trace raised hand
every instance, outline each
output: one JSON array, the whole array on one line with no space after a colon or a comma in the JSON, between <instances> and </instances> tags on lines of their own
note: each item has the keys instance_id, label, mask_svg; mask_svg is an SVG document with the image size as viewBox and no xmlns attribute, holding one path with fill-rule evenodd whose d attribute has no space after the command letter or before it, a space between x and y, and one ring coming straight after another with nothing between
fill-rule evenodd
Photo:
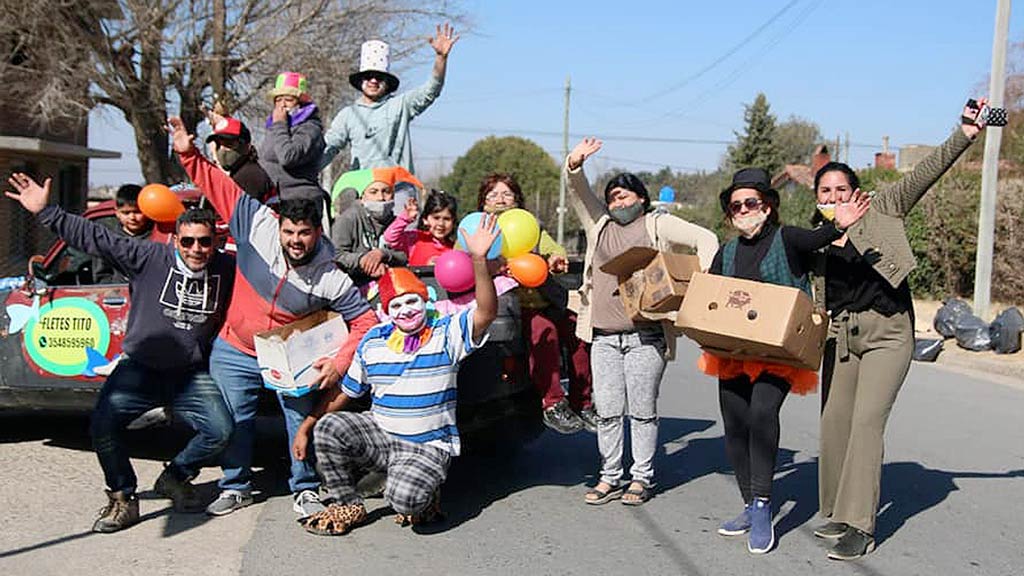
<instances>
[{"instance_id":1,"label":"raised hand","mask_svg":"<svg viewBox=\"0 0 1024 576\"><path fill-rule=\"evenodd\" d=\"M836 204L835 211L835 222L838 227L842 229L848 228L858 221L867 212L870 207L871 197L863 192L859 189L856 189L848 202L840 202Z\"/></svg>"},{"instance_id":2,"label":"raised hand","mask_svg":"<svg viewBox=\"0 0 1024 576\"><path fill-rule=\"evenodd\" d=\"M582 166L585 160L601 149L603 142L597 138L589 137L582 140L571 150L568 156L568 165L570 169L574 170Z\"/></svg>"},{"instance_id":3,"label":"raised hand","mask_svg":"<svg viewBox=\"0 0 1024 576\"><path fill-rule=\"evenodd\" d=\"M47 206L51 185L51 179L47 178L41 186L26 174L17 172L8 179L8 182L17 192L4 191L7 197L17 201L27 210L33 214L37 214Z\"/></svg>"},{"instance_id":4,"label":"raised hand","mask_svg":"<svg viewBox=\"0 0 1024 576\"><path fill-rule=\"evenodd\" d=\"M409 198L406 203L404 209L406 217L408 220L412 221L416 220L419 215L419 211L418 204L416 198Z\"/></svg>"},{"instance_id":5,"label":"raised hand","mask_svg":"<svg viewBox=\"0 0 1024 576\"><path fill-rule=\"evenodd\" d=\"M181 118L176 116L168 118L168 131L172 139L172 147L175 152L181 154L190 152L194 147L194 135L189 134Z\"/></svg>"},{"instance_id":6,"label":"raised hand","mask_svg":"<svg viewBox=\"0 0 1024 576\"><path fill-rule=\"evenodd\" d=\"M499 232L497 226L497 215L493 214L485 214L481 220L475 232L471 235L467 233L465 229L460 228L460 232L466 239L466 247L469 254L475 258L485 259L489 251Z\"/></svg>"},{"instance_id":7,"label":"raised hand","mask_svg":"<svg viewBox=\"0 0 1024 576\"><path fill-rule=\"evenodd\" d=\"M559 274L566 272L568 269L568 261L565 256L558 254L552 254L548 259L549 272Z\"/></svg>"},{"instance_id":8,"label":"raised hand","mask_svg":"<svg viewBox=\"0 0 1024 576\"><path fill-rule=\"evenodd\" d=\"M982 107L987 103L987 98L980 98L977 100L978 108L973 108L969 106L965 106L962 113L962 118L961 129L966 136L973 140L984 128L974 123L977 119Z\"/></svg>"},{"instance_id":9,"label":"raised hand","mask_svg":"<svg viewBox=\"0 0 1024 576\"><path fill-rule=\"evenodd\" d=\"M444 23L443 28L439 24L436 29L436 36L430 38L429 43L438 56L447 57L454 45L461 36L456 34L453 27L448 23Z\"/></svg>"}]
</instances>

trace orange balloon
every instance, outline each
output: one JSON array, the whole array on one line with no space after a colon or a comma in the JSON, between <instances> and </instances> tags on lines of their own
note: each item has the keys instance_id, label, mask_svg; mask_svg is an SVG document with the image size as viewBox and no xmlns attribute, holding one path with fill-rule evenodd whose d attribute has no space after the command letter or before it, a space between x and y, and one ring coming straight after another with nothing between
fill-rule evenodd
<instances>
[{"instance_id":1,"label":"orange balloon","mask_svg":"<svg viewBox=\"0 0 1024 576\"><path fill-rule=\"evenodd\" d=\"M143 214L155 222L173 222L186 210L179 197L164 184L149 184L142 188L138 197L138 205Z\"/></svg>"},{"instance_id":2,"label":"orange balloon","mask_svg":"<svg viewBox=\"0 0 1024 576\"><path fill-rule=\"evenodd\" d=\"M533 288L541 286L546 280L548 276L548 263L540 256L533 253L528 253L509 259L507 263L508 269L512 277L523 286Z\"/></svg>"}]
</instances>

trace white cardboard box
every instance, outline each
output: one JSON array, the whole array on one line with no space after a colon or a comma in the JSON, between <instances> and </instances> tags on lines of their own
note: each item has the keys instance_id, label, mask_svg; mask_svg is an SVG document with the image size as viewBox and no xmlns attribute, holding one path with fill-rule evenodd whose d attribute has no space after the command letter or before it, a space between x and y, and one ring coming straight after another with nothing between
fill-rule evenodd
<instances>
[{"instance_id":1,"label":"white cardboard box","mask_svg":"<svg viewBox=\"0 0 1024 576\"><path fill-rule=\"evenodd\" d=\"M347 325L339 314L321 310L278 328L256 334L254 340L260 372L266 387L291 396L301 396L314 389L313 382L319 372L311 367L318 358L335 356L348 335Z\"/></svg>"}]
</instances>

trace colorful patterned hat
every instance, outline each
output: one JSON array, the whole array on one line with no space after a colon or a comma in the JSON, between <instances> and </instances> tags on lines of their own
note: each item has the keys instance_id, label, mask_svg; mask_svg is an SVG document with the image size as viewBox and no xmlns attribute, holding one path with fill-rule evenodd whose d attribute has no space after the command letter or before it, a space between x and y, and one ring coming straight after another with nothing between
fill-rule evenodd
<instances>
[{"instance_id":1,"label":"colorful patterned hat","mask_svg":"<svg viewBox=\"0 0 1024 576\"><path fill-rule=\"evenodd\" d=\"M350 84L357 90L362 91L362 83L365 78L372 75L382 76L386 79L389 93L395 92L399 85L399 79L389 72L389 53L390 49L388 44L379 40L371 40L363 43L361 47L360 66L359 70L349 76Z\"/></svg>"},{"instance_id":2,"label":"colorful patterned hat","mask_svg":"<svg viewBox=\"0 0 1024 576\"><path fill-rule=\"evenodd\" d=\"M308 90L308 82L306 76L300 73L294 72L283 72L276 77L275 86L268 93L268 97L272 100L278 96L286 95L298 98L301 103L307 103L311 101L311 97Z\"/></svg>"},{"instance_id":3,"label":"colorful patterned hat","mask_svg":"<svg viewBox=\"0 0 1024 576\"><path fill-rule=\"evenodd\" d=\"M394 297L412 293L419 294L426 302L429 298L427 287L409 268L401 267L397 268L388 268L378 282L379 295L381 304L386 313L390 302Z\"/></svg>"}]
</instances>

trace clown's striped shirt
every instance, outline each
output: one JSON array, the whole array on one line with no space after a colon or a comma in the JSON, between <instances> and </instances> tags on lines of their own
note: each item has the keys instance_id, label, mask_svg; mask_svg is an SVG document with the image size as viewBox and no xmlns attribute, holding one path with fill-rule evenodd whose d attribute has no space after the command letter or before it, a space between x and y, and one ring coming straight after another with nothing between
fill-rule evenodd
<instances>
[{"instance_id":1,"label":"clown's striped shirt","mask_svg":"<svg viewBox=\"0 0 1024 576\"><path fill-rule=\"evenodd\" d=\"M400 352L401 346L387 345L396 328L390 323L377 325L368 332L358 346L354 359L341 383L342 392L356 398L372 391L372 413L378 425L388 433L408 441L433 445L449 451L454 457L459 454L460 444L456 421L456 390L458 365L467 356L486 341L486 334L477 342L473 342L473 307L452 316L444 316L428 321L429 337L414 353Z\"/></svg>"}]
</instances>

